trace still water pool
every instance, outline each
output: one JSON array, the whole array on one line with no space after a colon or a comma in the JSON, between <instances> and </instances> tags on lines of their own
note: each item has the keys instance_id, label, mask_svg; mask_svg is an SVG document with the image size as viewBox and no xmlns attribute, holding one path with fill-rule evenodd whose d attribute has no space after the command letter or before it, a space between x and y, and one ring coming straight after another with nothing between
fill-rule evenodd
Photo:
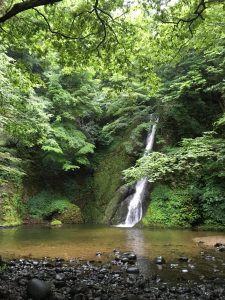
<instances>
[{"instance_id":1,"label":"still water pool","mask_svg":"<svg viewBox=\"0 0 225 300\"><path fill-rule=\"evenodd\" d=\"M36 225L34 226L24 226L0 230L0 255L10 257L30 256L35 258L42 257L62 257L66 259L77 258L88 260L98 260L105 261L113 259L113 250L117 249L121 251L133 251L137 253L138 259L138 263L143 272L148 272L149 269L162 268L154 263L155 256L163 256L167 263L165 268L170 273L173 268L178 269L182 272L186 269L190 273L199 275L209 273L217 273L223 276L225 273L225 252L219 252L214 249L204 247L204 244L194 242L193 238L218 235L218 233L204 231L154 229L122 228L91 225L67 225L57 228ZM186 256L191 260L185 264L178 261L179 256ZM100 257L96 257L97 250L103 253ZM219 233L220 235L225 237L225 233Z\"/></svg>"},{"instance_id":2,"label":"still water pool","mask_svg":"<svg viewBox=\"0 0 225 300\"><path fill-rule=\"evenodd\" d=\"M150 258L155 256L162 255L170 259L172 259L178 255L197 256L202 245L194 243L193 239L197 237L210 236L216 235L215 232L182 230L150 229L126 228L121 228L91 225L65 225L61 227L50 227L33 225L35 226L23 226L5 229L0 229L0 251L2 255L25 256L41 257L45 256L54 257L59 256L67 259L70 258L80 257L86 259L93 259L97 251L103 252L103 258L111 254L113 249L118 249L122 251L134 251L140 256L145 256ZM221 235L225 235L224 233L218 233Z\"/></svg>"}]
</instances>

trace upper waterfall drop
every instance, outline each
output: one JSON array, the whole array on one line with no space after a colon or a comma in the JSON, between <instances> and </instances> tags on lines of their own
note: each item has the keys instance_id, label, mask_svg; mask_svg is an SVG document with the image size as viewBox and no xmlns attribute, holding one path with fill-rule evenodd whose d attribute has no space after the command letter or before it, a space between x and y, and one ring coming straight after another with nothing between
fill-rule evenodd
<instances>
[{"instance_id":1,"label":"upper waterfall drop","mask_svg":"<svg viewBox=\"0 0 225 300\"><path fill-rule=\"evenodd\" d=\"M147 186L148 182L147 178L143 178L138 181L137 182L135 186L135 192L131 198L128 207L128 212L125 220L124 223L122 223L115 226L119 227L132 227L140 221L142 217L143 213L142 204L144 196ZM152 125L150 130L147 136L146 143L145 152L144 156L145 155L152 150L154 142L156 130L158 119L155 119L154 124ZM152 121L153 117L151 117Z\"/></svg>"}]
</instances>

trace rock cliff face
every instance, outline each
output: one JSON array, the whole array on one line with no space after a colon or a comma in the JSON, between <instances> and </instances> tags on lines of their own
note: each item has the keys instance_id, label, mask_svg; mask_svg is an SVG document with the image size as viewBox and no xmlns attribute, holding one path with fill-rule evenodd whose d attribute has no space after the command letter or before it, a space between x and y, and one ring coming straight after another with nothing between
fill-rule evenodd
<instances>
[{"instance_id":1,"label":"rock cliff face","mask_svg":"<svg viewBox=\"0 0 225 300\"><path fill-rule=\"evenodd\" d=\"M11 226L20 225L22 222L22 216L21 218L22 212L22 183L13 184L12 182L5 182L0 184L0 226Z\"/></svg>"},{"instance_id":2,"label":"rock cliff face","mask_svg":"<svg viewBox=\"0 0 225 300\"><path fill-rule=\"evenodd\" d=\"M104 151L99 152L96 157L97 167L92 177L92 199L89 200L84 208L84 213L86 222L100 223L107 224L111 223L118 206L124 198L123 198L126 193L126 188L121 186L125 185L124 184L122 176L122 171L130 166L132 162L132 157L127 154L124 145L119 142L115 142L111 147Z\"/></svg>"},{"instance_id":3,"label":"rock cliff face","mask_svg":"<svg viewBox=\"0 0 225 300\"><path fill-rule=\"evenodd\" d=\"M128 200L132 193L133 189L133 187L129 187L125 185L123 185L116 191L114 196L108 204L105 212L105 216L104 218L105 222L113 225L118 224L123 220L125 219L127 214L128 208Z\"/></svg>"},{"instance_id":4,"label":"rock cliff face","mask_svg":"<svg viewBox=\"0 0 225 300\"><path fill-rule=\"evenodd\" d=\"M15 155L14 150L7 148L8 135L4 131L0 125L0 226L11 226L18 225L22 223L22 216L23 204L22 200L23 188L23 184L22 180L23 174L20 164L20 160Z\"/></svg>"}]
</instances>

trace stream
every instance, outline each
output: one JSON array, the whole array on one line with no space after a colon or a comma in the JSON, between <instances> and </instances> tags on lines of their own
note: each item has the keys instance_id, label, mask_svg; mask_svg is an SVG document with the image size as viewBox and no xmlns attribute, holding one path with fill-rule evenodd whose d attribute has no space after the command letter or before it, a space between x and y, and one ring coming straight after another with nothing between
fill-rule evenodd
<instances>
[{"instance_id":1,"label":"stream","mask_svg":"<svg viewBox=\"0 0 225 300\"><path fill-rule=\"evenodd\" d=\"M35 258L50 257L61 257L67 259L95 260L103 262L112 261L114 258L113 250L116 249L122 252L127 251L134 251L137 255L137 265L142 273L146 275L159 273L161 277L177 280L181 275L187 278L198 280L205 276L214 276L225 278L225 252L216 251L214 247L208 248L202 243L197 243L192 240L197 237L203 237L219 235L225 237L224 232L220 233L205 231L158 229L120 228L95 225L65 225L61 227L50 227L37 225L29 226L31 225L4 229L0 229L0 254L4 257L12 258L17 257L31 257ZM161 255L165 260L165 264L156 264L155 259ZM187 257L188 261L180 261L179 257ZM97 252L101 252L100 256L96 256Z\"/></svg>"}]
</instances>

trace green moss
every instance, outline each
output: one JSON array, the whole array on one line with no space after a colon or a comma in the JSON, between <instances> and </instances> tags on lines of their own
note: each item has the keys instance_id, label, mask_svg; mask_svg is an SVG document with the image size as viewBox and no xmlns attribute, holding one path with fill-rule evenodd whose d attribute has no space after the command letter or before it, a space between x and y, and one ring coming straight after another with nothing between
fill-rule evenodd
<instances>
[{"instance_id":1,"label":"green moss","mask_svg":"<svg viewBox=\"0 0 225 300\"><path fill-rule=\"evenodd\" d=\"M108 204L104 214L104 219L102 220L106 223L111 224L119 224L121 221L121 216L124 216L124 209L123 205L121 208L121 204L122 202L126 197L128 193L129 187L126 185L122 185L116 192L113 197Z\"/></svg>"},{"instance_id":2,"label":"green moss","mask_svg":"<svg viewBox=\"0 0 225 300\"><path fill-rule=\"evenodd\" d=\"M92 188L93 182L90 171L88 173L87 170L82 170L78 173L77 171L77 174L73 177L65 178L61 190L66 197L73 203L77 205L82 208L85 206L86 201L89 201L90 198L91 200L93 195Z\"/></svg>"},{"instance_id":3,"label":"green moss","mask_svg":"<svg viewBox=\"0 0 225 300\"><path fill-rule=\"evenodd\" d=\"M58 218L62 223L73 224L78 224L83 223L83 219L81 211L79 207L73 204L71 204L70 208L65 209L62 214L58 216Z\"/></svg>"},{"instance_id":4,"label":"green moss","mask_svg":"<svg viewBox=\"0 0 225 300\"><path fill-rule=\"evenodd\" d=\"M102 223L106 223L105 212L107 207L110 202L115 196L115 194L119 187L123 184L122 179L122 171L131 165L131 157L127 153L124 145L121 140L115 143L105 151L99 152L96 156L96 162L97 168L93 176L92 180L93 198L88 200L87 204L84 209L84 213L86 222Z\"/></svg>"},{"instance_id":5,"label":"green moss","mask_svg":"<svg viewBox=\"0 0 225 300\"><path fill-rule=\"evenodd\" d=\"M151 195L151 201L145 216L142 221L144 225L168 226L169 227L190 227L198 221L199 217L198 210L191 198L187 190L179 188L171 188L164 185L160 185L155 188Z\"/></svg>"},{"instance_id":6,"label":"green moss","mask_svg":"<svg viewBox=\"0 0 225 300\"><path fill-rule=\"evenodd\" d=\"M14 226L22 224L22 212L23 208L22 199L22 182L19 184L18 181L16 185L11 182L5 182L1 184L0 191L0 226Z\"/></svg>"},{"instance_id":7,"label":"green moss","mask_svg":"<svg viewBox=\"0 0 225 300\"><path fill-rule=\"evenodd\" d=\"M62 222L59 220L55 219L51 221L50 224L52 226L58 226L62 225Z\"/></svg>"},{"instance_id":8,"label":"green moss","mask_svg":"<svg viewBox=\"0 0 225 300\"><path fill-rule=\"evenodd\" d=\"M7 271L8 270L8 266L5 264L1 265L0 266L0 273L3 273Z\"/></svg>"},{"instance_id":9,"label":"green moss","mask_svg":"<svg viewBox=\"0 0 225 300\"><path fill-rule=\"evenodd\" d=\"M44 190L33 197L27 202L27 210L28 214L35 218L47 218L57 213L63 213L65 209L71 208L72 204L67 198L66 198L60 194L49 191Z\"/></svg>"}]
</instances>

